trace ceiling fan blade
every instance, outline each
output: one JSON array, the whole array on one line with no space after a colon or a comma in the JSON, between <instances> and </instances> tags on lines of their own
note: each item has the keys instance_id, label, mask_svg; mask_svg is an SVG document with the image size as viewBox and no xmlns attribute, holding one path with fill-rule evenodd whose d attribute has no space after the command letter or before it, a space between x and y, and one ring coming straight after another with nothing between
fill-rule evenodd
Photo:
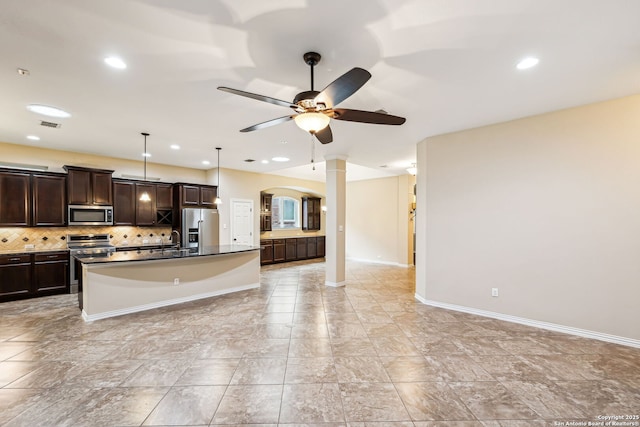
<instances>
[{"instance_id":1,"label":"ceiling fan blade","mask_svg":"<svg viewBox=\"0 0 640 427\"><path fill-rule=\"evenodd\" d=\"M402 125L406 120L405 118L382 113L349 109L333 109L333 119L340 120L374 124L397 125Z\"/></svg>"},{"instance_id":2,"label":"ceiling fan blade","mask_svg":"<svg viewBox=\"0 0 640 427\"><path fill-rule=\"evenodd\" d=\"M316 104L321 103L325 104L327 108L331 108L348 98L367 82L371 78L371 74L367 71L361 68L356 67L339 77L331 83L316 96L314 100Z\"/></svg>"},{"instance_id":3,"label":"ceiling fan blade","mask_svg":"<svg viewBox=\"0 0 640 427\"><path fill-rule=\"evenodd\" d=\"M220 87L216 88L229 93L238 95L269 103L276 105L293 108L297 108L297 105L290 102L281 100L274 98L266 96L226 87Z\"/></svg>"},{"instance_id":4,"label":"ceiling fan blade","mask_svg":"<svg viewBox=\"0 0 640 427\"><path fill-rule=\"evenodd\" d=\"M315 133L316 138L323 144L327 144L332 142L333 141L331 128L328 124L326 127Z\"/></svg>"},{"instance_id":5,"label":"ceiling fan blade","mask_svg":"<svg viewBox=\"0 0 640 427\"><path fill-rule=\"evenodd\" d=\"M266 121L240 130L240 132L248 132L258 130L276 125L282 123L292 120L293 116L284 116L282 117Z\"/></svg>"}]
</instances>

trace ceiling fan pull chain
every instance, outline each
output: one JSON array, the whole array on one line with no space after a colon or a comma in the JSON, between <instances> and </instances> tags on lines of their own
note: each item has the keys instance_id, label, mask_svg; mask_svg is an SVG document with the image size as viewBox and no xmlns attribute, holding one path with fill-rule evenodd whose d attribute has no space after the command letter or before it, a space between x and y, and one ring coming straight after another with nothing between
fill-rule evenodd
<instances>
[{"instance_id":1,"label":"ceiling fan pull chain","mask_svg":"<svg viewBox=\"0 0 640 427\"><path fill-rule=\"evenodd\" d=\"M315 156L315 151L314 138L313 134L310 133L311 147L311 158L312 170L316 171L315 170L315 160L314 162Z\"/></svg>"}]
</instances>

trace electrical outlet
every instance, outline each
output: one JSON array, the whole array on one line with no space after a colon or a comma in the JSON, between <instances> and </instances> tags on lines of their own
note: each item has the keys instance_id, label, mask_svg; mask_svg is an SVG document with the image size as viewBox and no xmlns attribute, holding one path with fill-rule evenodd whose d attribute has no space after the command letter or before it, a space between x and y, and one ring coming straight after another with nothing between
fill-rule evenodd
<instances>
[{"instance_id":1,"label":"electrical outlet","mask_svg":"<svg viewBox=\"0 0 640 427\"><path fill-rule=\"evenodd\" d=\"M498 288L493 288L492 287L491 292L492 297L498 297L499 295L499 293Z\"/></svg>"},{"instance_id":2,"label":"electrical outlet","mask_svg":"<svg viewBox=\"0 0 640 427\"><path fill-rule=\"evenodd\" d=\"M149 244L149 239L143 239L142 243L145 244Z\"/></svg>"},{"instance_id":3,"label":"electrical outlet","mask_svg":"<svg viewBox=\"0 0 640 427\"><path fill-rule=\"evenodd\" d=\"M174 282L173 280L174 285L179 285L180 283L180 279L178 278L174 278Z\"/></svg>"},{"instance_id":4,"label":"electrical outlet","mask_svg":"<svg viewBox=\"0 0 640 427\"><path fill-rule=\"evenodd\" d=\"M24 245L24 248L27 249L34 249L35 247L35 245L33 244L28 244Z\"/></svg>"}]
</instances>

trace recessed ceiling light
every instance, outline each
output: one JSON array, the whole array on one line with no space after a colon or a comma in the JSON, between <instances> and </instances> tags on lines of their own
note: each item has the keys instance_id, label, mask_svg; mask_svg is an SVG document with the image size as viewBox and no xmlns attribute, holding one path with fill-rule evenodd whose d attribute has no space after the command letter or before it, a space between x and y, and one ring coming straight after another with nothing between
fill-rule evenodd
<instances>
[{"instance_id":1,"label":"recessed ceiling light","mask_svg":"<svg viewBox=\"0 0 640 427\"><path fill-rule=\"evenodd\" d=\"M146 152L141 154L143 155L141 156L146 157L151 157L151 154Z\"/></svg>"},{"instance_id":2,"label":"recessed ceiling light","mask_svg":"<svg viewBox=\"0 0 640 427\"><path fill-rule=\"evenodd\" d=\"M47 116L61 118L67 118L71 116L71 114L65 111L55 107L48 106L37 104L31 104L26 107L29 111L33 112Z\"/></svg>"},{"instance_id":3,"label":"recessed ceiling light","mask_svg":"<svg viewBox=\"0 0 640 427\"><path fill-rule=\"evenodd\" d=\"M270 160L277 162L288 162L290 159L286 157L274 157Z\"/></svg>"},{"instance_id":4,"label":"recessed ceiling light","mask_svg":"<svg viewBox=\"0 0 640 427\"><path fill-rule=\"evenodd\" d=\"M180 146L176 144L172 144L171 146L170 144L170 148L174 150L179 150L181 147Z\"/></svg>"},{"instance_id":5,"label":"recessed ceiling light","mask_svg":"<svg viewBox=\"0 0 640 427\"><path fill-rule=\"evenodd\" d=\"M127 67L126 63L120 58L116 57L106 57L104 60L105 63L110 66L117 69L126 69Z\"/></svg>"},{"instance_id":6,"label":"recessed ceiling light","mask_svg":"<svg viewBox=\"0 0 640 427\"><path fill-rule=\"evenodd\" d=\"M39 137L35 135L28 135L26 138L30 140L36 141L40 140L40 137Z\"/></svg>"},{"instance_id":7,"label":"recessed ceiling light","mask_svg":"<svg viewBox=\"0 0 640 427\"><path fill-rule=\"evenodd\" d=\"M262 160L261 163L263 164L267 164L270 162L267 160Z\"/></svg>"},{"instance_id":8,"label":"recessed ceiling light","mask_svg":"<svg viewBox=\"0 0 640 427\"><path fill-rule=\"evenodd\" d=\"M539 59L534 57L527 57L523 59L515 66L520 70L522 70L530 68L535 66L539 63Z\"/></svg>"},{"instance_id":9,"label":"recessed ceiling light","mask_svg":"<svg viewBox=\"0 0 640 427\"><path fill-rule=\"evenodd\" d=\"M206 160L203 160L202 163L204 165L210 165L210 161Z\"/></svg>"}]
</instances>

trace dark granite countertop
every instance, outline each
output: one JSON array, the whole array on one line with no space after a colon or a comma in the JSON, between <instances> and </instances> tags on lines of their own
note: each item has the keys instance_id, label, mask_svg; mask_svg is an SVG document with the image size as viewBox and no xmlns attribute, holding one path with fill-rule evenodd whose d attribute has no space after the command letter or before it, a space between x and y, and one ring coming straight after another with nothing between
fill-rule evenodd
<instances>
[{"instance_id":1,"label":"dark granite countertop","mask_svg":"<svg viewBox=\"0 0 640 427\"><path fill-rule=\"evenodd\" d=\"M11 250L0 250L0 255L25 255L38 253L57 252L66 252L69 250L66 248L60 248L58 249L33 249Z\"/></svg>"},{"instance_id":2,"label":"dark granite countertop","mask_svg":"<svg viewBox=\"0 0 640 427\"><path fill-rule=\"evenodd\" d=\"M230 254L260 250L260 246L240 245L221 245L217 246L211 246L200 249L184 249L180 250L174 249L149 249L126 251L118 251L99 256L83 255L75 256L76 259L84 264L95 264L117 262L129 262L155 260L185 258L193 258L207 256L213 256Z\"/></svg>"}]
</instances>

